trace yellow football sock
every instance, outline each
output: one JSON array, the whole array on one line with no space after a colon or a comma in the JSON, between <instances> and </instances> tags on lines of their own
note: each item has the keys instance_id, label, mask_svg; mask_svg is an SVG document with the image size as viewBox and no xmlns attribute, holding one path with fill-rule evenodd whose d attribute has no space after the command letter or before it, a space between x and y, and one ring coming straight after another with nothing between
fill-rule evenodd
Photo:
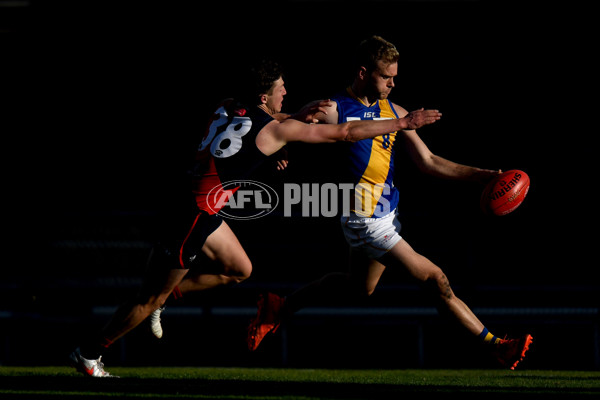
<instances>
[{"instance_id":1,"label":"yellow football sock","mask_svg":"<svg viewBox=\"0 0 600 400\"><path fill-rule=\"evenodd\" d=\"M497 337L488 331L488 329L484 327L484 328L480 335L479 334L479 338L483 340L484 343L495 344L497 344L501 339Z\"/></svg>"}]
</instances>

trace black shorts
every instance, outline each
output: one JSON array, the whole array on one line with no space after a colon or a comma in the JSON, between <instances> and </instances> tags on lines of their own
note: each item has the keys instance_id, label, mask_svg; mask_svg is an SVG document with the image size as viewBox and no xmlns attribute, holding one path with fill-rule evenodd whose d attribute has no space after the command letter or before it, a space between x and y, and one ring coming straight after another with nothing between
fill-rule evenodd
<instances>
[{"instance_id":1,"label":"black shorts","mask_svg":"<svg viewBox=\"0 0 600 400\"><path fill-rule=\"evenodd\" d=\"M218 229L223 221L222 217L216 214L211 215L203 211L197 211L194 216L192 213L175 223L171 224L170 229L159 243L154 247L152 258L160 263L162 267L171 269L178 268L188 269L202 256L202 249L209 235Z\"/></svg>"}]
</instances>

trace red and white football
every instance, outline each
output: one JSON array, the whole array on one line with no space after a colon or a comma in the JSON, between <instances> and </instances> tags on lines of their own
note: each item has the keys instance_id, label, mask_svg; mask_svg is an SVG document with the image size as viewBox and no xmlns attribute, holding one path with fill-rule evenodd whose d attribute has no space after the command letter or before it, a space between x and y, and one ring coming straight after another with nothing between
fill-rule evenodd
<instances>
[{"instance_id":1,"label":"red and white football","mask_svg":"<svg viewBox=\"0 0 600 400\"><path fill-rule=\"evenodd\" d=\"M482 194L480 203L482 210L486 213L500 216L508 214L515 210L524 200L530 188L530 178L523 170L510 170L500 174L487 184Z\"/></svg>"}]
</instances>

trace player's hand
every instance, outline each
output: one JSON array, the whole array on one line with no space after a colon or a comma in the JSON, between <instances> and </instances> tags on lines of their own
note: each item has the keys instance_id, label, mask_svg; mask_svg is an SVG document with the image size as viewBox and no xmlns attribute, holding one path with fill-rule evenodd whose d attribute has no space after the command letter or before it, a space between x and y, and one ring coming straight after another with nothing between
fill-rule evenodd
<instances>
[{"instance_id":1,"label":"player's hand","mask_svg":"<svg viewBox=\"0 0 600 400\"><path fill-rule=\"evenodd\" d=\"M274 156L276 159L276 167L277 171L282 171L286 169L288 165L288 153L285 147L284 147L274 154Z\"/></svg>"},{"instance_id":2,"label":"player's hand","mask_svg":"<svg viewBox=\"0 0 600 400\"><path fill-rule=\"evenodd\" d=\"M501 173L502 175L502 170L477 169L477 173L476 171L474 175L472 180L476 181L485 186L486 185L491 181L497 178Z\"/></svg>"},{"instance_id":3,"label":"player's hand","mask_svg":"<svg viewBox=\"0 0 600 400\"><path fill-rule=\"evenodd\" d=\"M327 114L327 109L331 107L334 103L328 99L329 100L317 100L307 104L297 113L291 117L295 119L307 123L317 123L320 121L315 117L319 113Z\"/></svg>"},{"instance_id":4,"label":"player's hand","mask_svg":"<svg viewBox=\"0 0 600 400\"><path fill-rule=\"evenodd\" d=\"M409 112L404 118L407 124L407 129L412 130L417 129L423 126L431 124L437 121L441 118L442 114L437 110L424 110L422 107L421 109Z\"/></svg>"},{"instance_id":5,"label":"player's hand","mask_svg":"<svg viewBox=\"0 0 600 400\"><path fill-rule=\"evenodd\" d=\"M277 160L277 170L280 171L284 170L288 165L288 160Z\"/></svg>"}]
</instances>

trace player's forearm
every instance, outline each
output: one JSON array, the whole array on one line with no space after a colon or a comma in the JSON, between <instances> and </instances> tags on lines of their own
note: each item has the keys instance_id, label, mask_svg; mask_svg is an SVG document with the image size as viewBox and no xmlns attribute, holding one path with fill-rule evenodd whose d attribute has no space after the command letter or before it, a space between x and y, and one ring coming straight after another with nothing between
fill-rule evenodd
<instances>
[{"instance_id":1,"label":"player's forearm","mask_svg":"<svg viewBox=\"0 0 600 400\"><path fill-rule=\"evenodd\" d=\"M414 130L433 123L439 120L442 114L437 110L426 110L422 108L406 114L403 118L378 121L373 121L379 125L363 125L369 121L364 121L361 125L359 121L353 121L349 122L348 133L345 140L351 141L355 141L363 139L370 138L384 134L394 132L400 130Z\"/></svg>"},{"instance_id":2,"label":"player's forearm","mask_svg":"<svg viewBox=\"0 0 600 400\"><path fill-rule=\"evenodd\" d=\"M352 121L341 124L339 126L344 133L343 138L344 141L348 141L355 142L359 140L367 139L401 130L407 129L408 125L404 118L400 119L395 119L375 121Z\"/></svg>"},{"instance_id":3,"label":"player's forearm","mask_svg":"<svg viewBox=\"0 0 600 400\"><path fill-rule=\"evenodd\" d=\"M429 158L420 166L422 171L430 175L446 179L468 181L484 184L497 175L500 171L479 168L456 163L433 154L431 154Z\"/></svg>"},{"instance_id":4,"label":"player's forearm","mask_svg":"<svg viewBox=\"0 0 600 400\"><path fill-rule=\"evenodd\" d=\"M301 137L302 131L295 133L285 135L288 141L297 140L312 143L317 143L339 141L346 141L355 142L360 140L367 139L401 130L413 130L435 122L442 116L437 110L426 110L420 109L407 114L404 118L396 119L387 119L374 121L370 120L355 120L336 125L315 126L311 126L306 134Z\"/></svg>"}]
</instances>

